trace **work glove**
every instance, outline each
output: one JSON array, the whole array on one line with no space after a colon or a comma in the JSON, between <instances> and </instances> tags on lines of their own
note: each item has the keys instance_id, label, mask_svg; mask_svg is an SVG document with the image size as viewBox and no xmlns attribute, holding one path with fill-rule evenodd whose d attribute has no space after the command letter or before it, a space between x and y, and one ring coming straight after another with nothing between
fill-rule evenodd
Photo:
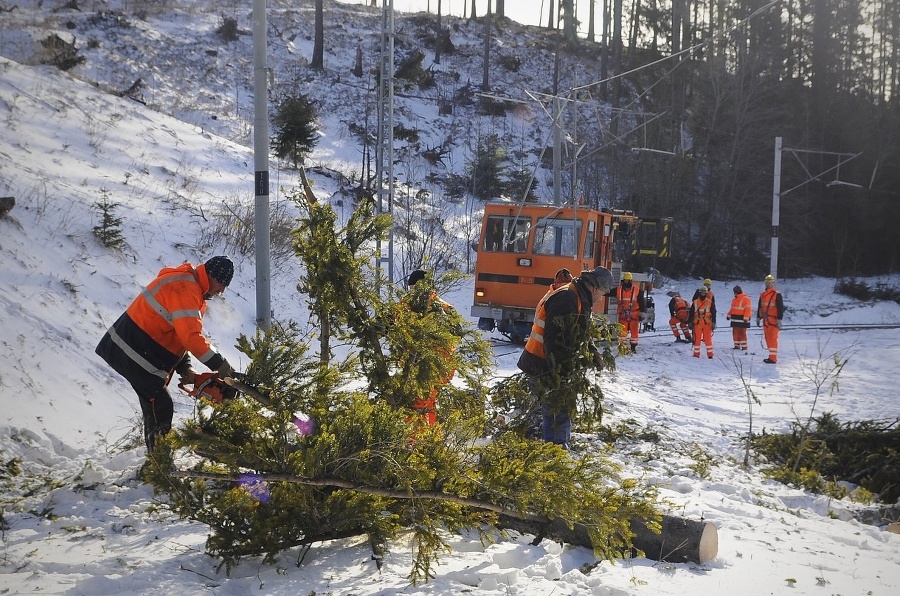
<instances>
[{"instance_id":1,"label":"work glove","mask_svg":"<svg viewBox=\"0 0 900 596\"><path fill-rule=\"evenodd\" d=\"M776 325L779 330L782 329L782 322L781 320L777 320Z\"/></svg>"},{"instance_id":2,"label":"work glove","mask_svg":"<svg viewBox=\"0 0 900 596\"><path fill-rule=\"evenodd\" d=\"M731 319L730 315L726 315L726 320L730 320Z\"/></svg>"},{"instance_id":3,"label":"work glove","mask_svg":"<svg viewBox=\"0 0 900 596\"><path fill-rule=\"evenodd\" d=\"M714 331L716 328L716 323L714 322L712 322L711 327L712 330Z\"/></svg>"},{"instance_id":4,"label":"work glove","mask_svg":"<svg viewBox=\"0 0 900 596\"><path fill-rule=\"evenodd\" d=\"M179 386L184 385L193 385L195 381L197 374L195 370L191 367L179 372Z\"/></svg>"},{"instance_id":5,"label":"work glove","mask_svg":"<svg viewBox=\"0 0 900 596\"><path fill-rule=\"evenodd\" d=\"M760 327L761 325L761 319L759 318L757 318L756 323L757 327Z\"/></svg>"},{"instance_id":6,"label":"work glove","mask_svg":"<svg viewBox=\"0 0 900 596\"><path fill-rule=\"evenodd\" d=\"M217 376L224 379L225 378L234 376L234 370L227 360L222 359L224 360L217 370Z\"/></svg>"}]
</instances>

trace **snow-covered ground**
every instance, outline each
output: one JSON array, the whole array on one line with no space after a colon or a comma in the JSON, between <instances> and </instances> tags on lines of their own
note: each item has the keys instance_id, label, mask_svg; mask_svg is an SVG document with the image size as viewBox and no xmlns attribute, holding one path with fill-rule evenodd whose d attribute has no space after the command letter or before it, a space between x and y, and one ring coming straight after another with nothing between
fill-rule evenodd
<instances>
[{"instance_id":1,"label":"snow-covered ground","mask_svg":"<svg viewBox=\"0 0 900 596\"><path fill-rule=\"evenodd\" d=\"M829 499L765 480L758 461L744 471L741 437L748 430L747 382L761 403L753 406L754 430L783 431L810 414L815 390L814 366L837 355L848 360L836 392L819 395L815 413L833 412L842 420L900 418L900 394L893 382L900 355L900 329L829 330L801 328L811 324L900 324L900 304L864 303L833 293L833 279L780 280L788 310L778 366L764 365L759 330L751 329L751 353L735 356L723 320L715 337L716 359L691 359L688 345L673 344L664 313L669 289L690 296L699 280L670 280L655 290L658 332L643 335L637 356L620 359L617 372L604 379L608 425L631 423L659 433L661 442L619 445L616 457L630 475L657 486L671 505L670 513L714 523L718 531L718 556L704 565L662 563L644 558L604 562L594 568L591 551L517 535L487 546L474 535L449 537L453 550L442 557L435 580L418 586L409 586L410 544L396 540L379 573L364 542L350 539L315 545L298 566L298 551L285 551L275 566L247 560L226 576L215 571L219 562L203 553L206 527L172 518L159 509L151 488L135 479L144 455L137 443L138 404L129 386L93 354L101 334L160 268L187 260L197 263L225 248L200 242L211 223L205 216L229 197L251 194L253 157L249 149L125 99L111 97L50 67L28 67L0 58L0 196L15 196L18 204L0 224L0 462L20 457L28 481L0 495L4 524L0 537L0 594L290 594L421 595L473 593L488 595L763 594L900 594L900 536L852 518L859 504ZM212 300L204 327L229 360L241 369L242 355L232 347L238 334L252 333L256 317L253 260L234 254L238 271L224 298ZM272 303L277 318L306 320L302 302L296 294L297 265L288 259L272 271ZM93 203L105 197L121 205L127 247L118 254L102 247L90 232L99 220ZM497 377L514 372L519 348L502 344L495 349ZM445 298L468 314L473 289L471 282ZM177 422L190 414L193 402L174 387ZM734 282L714 280L713 288L723 311ZM314 187L325 198L335 189L327 178L317 178ZM760 279L738 282L755 299L762 287ZM595 438L578 434L574 448L582 449ZM885 282L900 288L900 275L867 283ZM283 172L280 184L289 187L295 181Z\"/></svg>"}]
</instances>

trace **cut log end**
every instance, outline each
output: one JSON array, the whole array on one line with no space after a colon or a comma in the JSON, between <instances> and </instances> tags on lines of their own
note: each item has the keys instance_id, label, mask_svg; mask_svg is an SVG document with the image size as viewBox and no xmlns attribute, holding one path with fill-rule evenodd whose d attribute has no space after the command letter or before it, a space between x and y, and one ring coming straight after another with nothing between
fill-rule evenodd
<instances>
[{"instance_id":1,"label":"cut log end","mask_svg":"<svg viewBox=\"0 0 900 596\"><path fill-rule=\"evenodd\" d=\"M631 528L635 535L633 542L634 547L640 550L650 559L671 562L704 564L717 556L718 548L717 526L709 522L697 521L664 514L659 535L650 531L641 520L632 522Z\"/></svg>"},{"instance_id":2,"label":"cut log end","mask_svg":"<svg viewBox=\"0 0 900 596\"><path fill-rule=\"evenodd\" d=\"M699 543L698 551L700 564L704 564L707 562L716 558L718 551L718 537L716 525L706 522L702 531Z\"/></svg>"}]
</instances>

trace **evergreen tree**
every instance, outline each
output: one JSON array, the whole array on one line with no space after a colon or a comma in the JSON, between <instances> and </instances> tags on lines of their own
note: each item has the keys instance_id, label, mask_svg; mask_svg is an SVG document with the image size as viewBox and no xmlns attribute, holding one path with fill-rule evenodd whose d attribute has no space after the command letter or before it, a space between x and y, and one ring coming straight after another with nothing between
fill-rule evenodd
<instances>
[{"instance_id":1,"label":"evergreen tree","mask_svg":"<svg viewBox=\"0 0 900 596\"><path fill-rule=\"evenodd\" d=\"M575 456L557 446L506 433L485 441L487 375L492 369L490 348L479 333L453 311L440 306L428 283L417 283L409 293L377 292L370 267L373 244L391 225L369 199L363 202L345 228L334 231L334 209L307 196L294 199L307 211L296 233L296 251L307 271L301 283L316 318L328 317L334 334L352 347L342 360L317 358L310 348L313 337L299 333L297 324L274 325L269 331L238 339L237 348L250 359L243 381L258 389L209 407L202 404L190 420L158 442L146 474L177 514L210 525L207 551L221 558L227 570L245 556L262 555L269 564L285 549L353 535L367 535L372 545L382 545L405 530L411 531L414 548L412 582L428 579L440 552L449 549L447 532L493 525L501 514L522 518L536 516L584 524L600 556L620 557L630 546L632 519L655 520L654 490L640 491L633 482L622 481L615 466L602 458ZM438 387L438 423L428 427L411 408L412 402L438 386L451 368L458 372L458 382Z\"/></svg>"},{"instance_id":2,"label":"evergreen tree","mask_svg":"<svg viewBox=\"0 0 900 596\"><path fill-rule=\"evenodd\" d=\"M271 147L276 156L283 159L289 159L296 169L316 145L318 141L318 132L317 123L318 115L315 102L307 95L301 94L296 96L287 97L278 107L273 120L273 137L271 143Z\"/></svg>"},{"instance_id":3,"label":"evergreen tree","mask_svg":"<svg viewBox=\"0 0 900 596\"><path fill-rule=\"evenodd\" d=\"M474 155L467 165L467 174L471 182L471 191L474 196L481 199L487 199L500 196L505 190L504 179L507 169L507 159L506 152L500 144L499 136L493 133L479 138Z\"/></svg>"},{"instance_id":4,"label":"evergreen tree","mask_svg":"<svg viewBox=\"0 0 900 596\"><path fill-rule=\"evenodd\" d=\"M105 247L113 249L121 249L125 244L125 239L122 232L121 226L123 219L114 215L114 210L121 205L111 202L105 194L102 200L93 204L94 208L100 212L101 220L99 224L92 229L93 234Z\"/></svg>"}]
</instances>

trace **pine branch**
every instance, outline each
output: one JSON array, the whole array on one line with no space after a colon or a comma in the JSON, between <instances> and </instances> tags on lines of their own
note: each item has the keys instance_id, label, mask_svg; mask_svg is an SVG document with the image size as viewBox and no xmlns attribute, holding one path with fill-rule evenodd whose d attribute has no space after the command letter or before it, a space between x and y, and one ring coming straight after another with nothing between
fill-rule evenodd
<instances>
[{"instance_id":1,"label":"pine branch","mask_svg":"<svg viewBox=\"0 0 900 596\"><path fill-rule=\"evenodd\" d=\"M500 505L484 501L462 497L452 494L436 491L407 491L390 489L361 485L345 480L330 478L309 478L286 474L257 474L260 481L275 482L284 482L322 487L335 487L388 498L401 499L431 499L450 502L474 508L493 512L525 520L539 521L546 519L541 516L532 514L524 514ZM230 474L220 474L188 470L173 470L171 476L179 478L194 478L215 481L230 481L237 482L241 481L240 475Z\"/></svg>"}]
</instances>

